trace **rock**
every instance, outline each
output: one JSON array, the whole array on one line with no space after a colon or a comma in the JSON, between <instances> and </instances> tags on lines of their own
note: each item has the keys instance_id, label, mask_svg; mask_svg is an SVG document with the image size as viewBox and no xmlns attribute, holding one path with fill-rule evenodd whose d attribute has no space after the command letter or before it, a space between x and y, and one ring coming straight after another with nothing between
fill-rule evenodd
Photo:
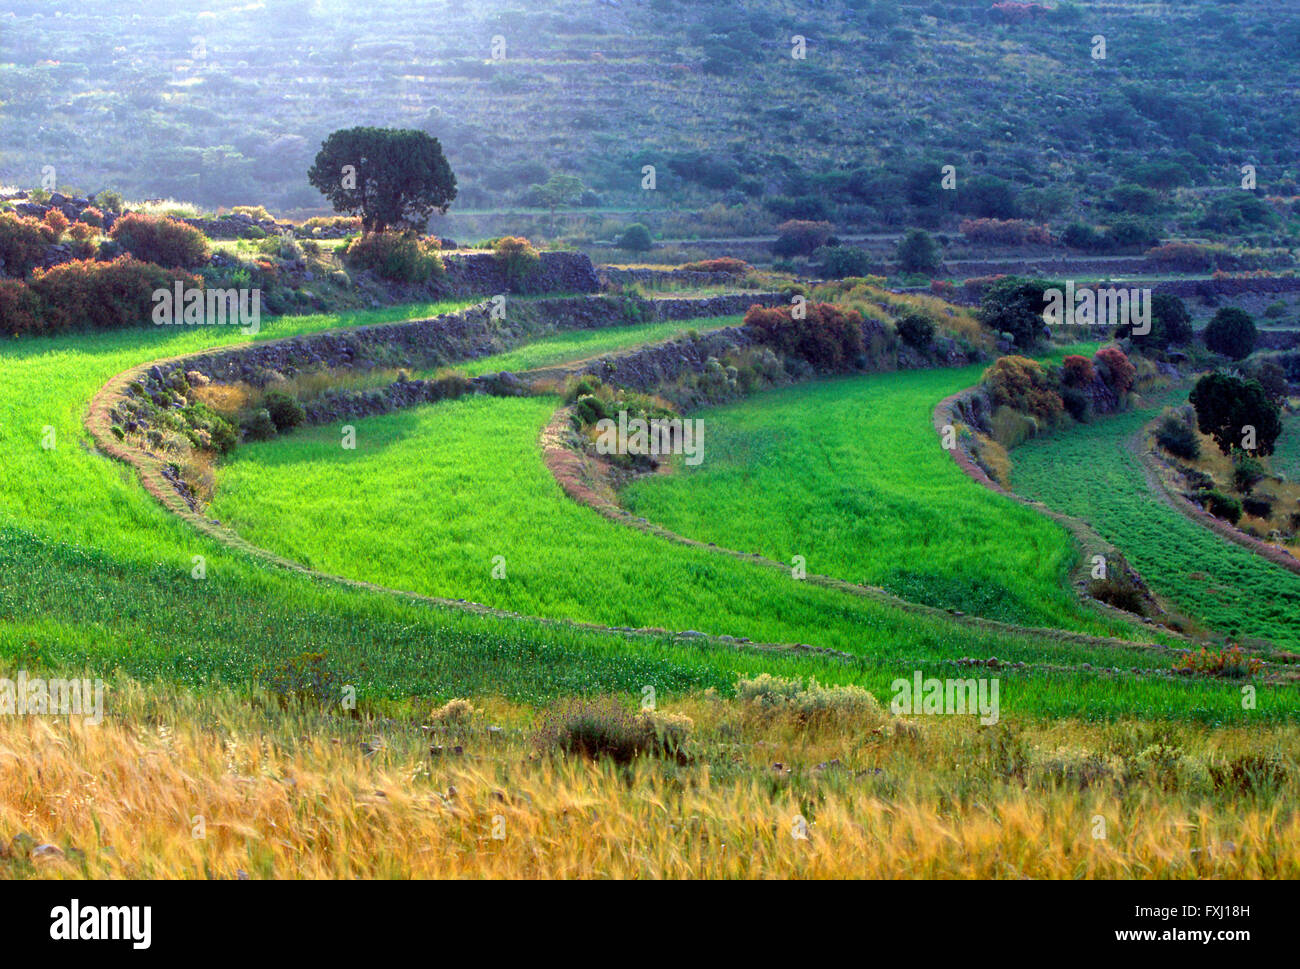
<instances>
[{"instance_id":1,"label":"rock","mask_svg":"<svg viewBox=\"0 0 1300 969\"><path fill-rule=\"evenodd\" d=\"M64 859L65 855L62 849L55 845L50 843L46 843L35 846L32 850L30 856L32 861L37 862L45 862Z\"/></svg>"}]
</instances>

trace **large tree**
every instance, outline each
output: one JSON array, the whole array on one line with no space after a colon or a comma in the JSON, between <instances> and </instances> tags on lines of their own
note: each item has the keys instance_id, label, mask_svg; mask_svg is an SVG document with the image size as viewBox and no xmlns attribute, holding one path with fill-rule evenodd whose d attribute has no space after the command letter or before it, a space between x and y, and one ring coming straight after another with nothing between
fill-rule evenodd
<instances>
[{"instance_id":1,"label":"large tree","mask_svg":"<svg viewBox=\"0 0 1300 969\"><path fill-rule=\"evenodd\" d=\"M1269 455L1273 453L1276 441L1282 430L1279 408L1268 396L1258 381L1223 372L1214 372L1201 377L1188 398L1195 409L1200 431L1211 436L1225 456L1237 449L1258 455Z\"/></svg>"},{"instance_id":2,"label":"large tree","mask_svg":"<svg viewBox=\"0 0 1300 969\"><path fill-rule=\"evenodd\" d=\"M421 230L434 210L444 214L456 195L456 180L437 139L420 130L358 127L336 131L325 140L308 174L309 182L327 197L337 212L361 216L363 232L381 232L393 226Z\"/></svg>"},{"instance_id":3,"label":"large tree","mask_svg":"<svg viewBox=\"0 0 1300 969\"><path fill-rule=\"evenodd\" d=\"M1223 307L1218 310L1205 329L1204 338L1207 347L1214 352L1227 356L1234 360L1240 360L1248 356L1253 352L1257 339L1257 330L1252 317L1242 309L1235 307Z\"/></svg>"}]
</instances>

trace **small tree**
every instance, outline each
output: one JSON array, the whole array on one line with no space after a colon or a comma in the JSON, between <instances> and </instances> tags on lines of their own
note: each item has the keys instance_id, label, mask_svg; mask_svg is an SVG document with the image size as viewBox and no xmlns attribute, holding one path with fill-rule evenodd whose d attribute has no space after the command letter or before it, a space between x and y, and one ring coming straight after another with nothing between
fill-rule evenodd
<instances>
[{"instance_id":1,"label":"small tree","mask_svg":"<svg viewBox=\"0 0 1300 969\"><path fill-rule=\"evenodd\" d=\"M942 256L938 244L926 231L918 228L911 228L898 243L896 257L901 269L907 273L925 273L937 271L942 264Z\"/></svg>"},{"instance_id":2,"label":"small tree","mask_svg":"<svg viewBox=\"0 0 1300 969\"><path fill-rule=\"evenodd\" d=\"M1181 299L1171 294L1161 293L1153 296L1151 302L1150 330L1144 335L1135 335L1131 324L1125 324L1116 328L1114 336L1119 339L1130 338L1135 346L1144 350L1165 350L1172 346L1181 346L1191 342L1194 334L1190 315Z\"/></svg>"},{"instance_id":3,"label":"small tree","mask_svg":"<svg viewBox=\"0 0 1300 969\"><path fill-rule=\"evenodd\" d=\"M1189 398L1196 411L1199 431L1212 437L1223 454L1228 455L1238 448L1250 454L1271 455L1281 431L1280 408L1270 400L1258 381L1222 372L1215 372L1204 376L1198 381Z\"/></svg>"},{"instance_id":4,"label":"small tree","mask_svg":"<svg viewBox=\"0 0 1300 969\"><path fill-rule=\"evenodd\" d=\"M772 248L774 253L779 256L809 255L818 249L828 244L832 233L832 227L830 223L822 221L788 220L777 227L778 237Z\"/></svg>"},{"instance_id":5,"label":"small tree","mask_svg":"<svg viewBox=\"0 0 1300 969\"><path fill-rule=\"evenodd\" d=\"M997 280L984 291L979 314L982 323L999 333L1009 333L1017 347L1028 348L1036 343L1046 325L1043 316L1046 303L1044 294L1049 285L1045 281L1009 276Z\"/></svg>"},{"instance_id":6,"label":"small tree","mask_svg":"<svg viewBox=\"0 0 1300 969\"><path fill-rule=\"evenodd\" d=\"M358 127L336 131L325 140L308 174L310 184L323 193L337 212L361 216L363 233L381 232L393 226L422 230L433 211L444 213L456 196L456 180L437 139L420 130Z\"/></svg>"},{"instance_id":7,"label":"small tree","mask_svg":"<svg viewBox=\"0 0 1300 969\"><path fill-rule=\"evenodd\" d=\"M1204 332L1205 345L1211 350L1235 360L1243 359L1253 352L1257 338L1257 332L1252 316L1237 307L1222 307L1217 311Z\"/></svg>"},{"instance_id":8,"label":"small tree","mask_svg":"<svg viewBox=\"0 0 1300 969\"><path fill-rule=\"evenodd\" d=\"M577 205L587 188L577 176L557 174L551 175L545 183L531 185L526 193L529 200L534 200L549 210L553 219L558 208Z\"/></svg>"},{"instance_id":9,"label":"small tree","mask_svg":"<svg viewBox=\"0 0 1300 969\"><path fill-rule=\"evenodd\" d=\"M653 242L650 231L643 223L633 223L626 228L616 241L618 248L632 252L642 253L650 251L653 247Z\"/></svg>"}]
</instances>

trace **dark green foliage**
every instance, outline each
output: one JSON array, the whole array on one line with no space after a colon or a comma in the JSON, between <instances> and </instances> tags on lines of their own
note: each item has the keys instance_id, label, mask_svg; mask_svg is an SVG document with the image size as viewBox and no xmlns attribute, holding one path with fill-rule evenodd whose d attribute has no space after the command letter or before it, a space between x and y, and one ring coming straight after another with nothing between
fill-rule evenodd
<instances>
[{"instance_id":1,"label":"dark green foliage","mask_svg":"<svg viewBox=\"0 0 1300 969\"><path fill-rule=\"evenodd\" d=\"M1190 460L1197 460L1201 454L1199 440L1192 428L1173 415L1164 417L1156 432L1156 439L1160 446L1175 456Z\"/></svg>"},{"instance_id":2,"label":"dark green foliage","mask_svg":"<svg viewBox=\"0 0 1300 969\"><path fill-rule=\"evenodd\" d=\"M325 195L336 211L361 217L364 232L384 231L390 227L406 227L421 231L433 211L444 213L457 195L456 180L437 139L420 130L358 127L336 131L327 138L307 175L311 185Z\"/></svg>"},{"instance_id":3,"label":"dark green foliage","mask_svg":"<svg viewBox=\"0 0 1300 969\"><path fill-rule=\"evenodd\" d=\"M262 408L254 411L241 421L241 428L245 439L251 441L265 441L274 438L277 433L277 426L266 409Z\"/></svg>"},{"instance_id":4,"label":"dark green foliage","mask_svg":"<svg viewBox=\"0 0 1300 969\"><path fill-rule=\"evenodd\" d=\"M907 344L918 349L927 349L933 342L936 330L934 322L923 314L917 313L909 313L897 321L895 325L899 337Z\"/></svg>"},{"instance_id":5,"label":"dark green foliage","mask_svg":"<svg viewBox=\"0 0 1300 969\"><path fill-rule=\"evenodd\" d=\"M619 764L626 764L642 756L652 755L684 760L685 726L658 720L649 713L631 711L613 697L594 699L577 698L566 701L549 712L536 739L537 745L545 752L580 756L592 759L607 758Z\"/></svg>"},{"instance_id":6,"label":"dark green foliage","mask_svg":"<svg viewBox=\"0 0 1300 969\"><path fill-rule=\"evenodd\" d=\"M1200 493L1199 497L1206 509L1213 515L1228 521L1235 525L1240 519L1243 511L1241 503L1237 498L1224 494L1217 490L1211 490Z\"/></svg>"},{"instance_id":7,"label":"dark green foliage","mask_svg":"<svg viewBox=\"0 0 1300 969\"><path fill-rule=\"evenodd\" d=\"M653 247L653 242L650 231L643 223L632 223L619 235L616 245L621 249L640 253L650 251Z\"/></svg>"},{"instance_id":8,"label":"dark green foliage","mask_svg":"<svg viewBox=\"0 0 1300 969\"><path fill-rule=\"evenodd\" d=\"M820 275L829 279L838 279L848 277L865 276L871 272L872 262L870 254L861 247L842 246L826 246L814 251L813 257Z\"/></svg>"},{"instance_id":9,"label":"dark green foliage","mask_svg":"<svg viewBox=\"0 0 1300 969\"><path fill-rule=\"evenodd\" d=\"M1235 451L1233 455L1233 477L1234 489L1244 495L1250 495L1254 487L1267 477L1267 473L1262 463L1257 459L1241 451Z\"/></svg>"},{"instance_id":10,"label":"dark green foliage","mask_svg":"<svg viewBox=\"0 0 1300 969\"><path fill-rule=\"evenodd\" d=\"M912 228L907 231L897 245L896 258L902 271L908 273L924 273L937 271L942 263L942 254L940 248L930 234L919 228Z\"/></svg>"},{"instance_id":11,"label":"dark green foliage","mask_svg":"<svg viewBox=\"0 0 1300 969\"><path fill-rule=\"evenodd\" d=\"M1246 428L1254 428L1255 446L1250 453L1266 456L1273 453L1275 443L1282 430L1279 408L1270 400L1258 381L1216 371L1203 377L1197 383L1189 398L1196 410L1199 431L1212 437L1225 455L1242 446L1246 437Z\"/></svg>"},{"instance_id":12,"label":"dark green foliage","mask_svg":"<svg viewBox=\"0 0 1300 969\"><path fill-rule=\"evenodd\" d=\"M1235 360L1243 359L1253 352L1258 336L1253 318L1246 312L1236 307L1221 307L1214 315L1204 331L1204 338L1207 348Z\"/></svg>"},{"instance_id":13,"label":"dark green foliage","mask_svg":"<svg viewBox=\"0 0 1300 969\"><path fill-rule=\"evenodd\" d=\"M306 420L306 411L297 399L290 395L279 391L271 391L266 394L263 400L263 405L274 423L277 430L281 432L297 427Z\"/></svg>"},{"instance_id":14,"label":"dark green foliage","mask_svg":"<svg viewBox=\"0 0 1300 969\"><path fill-rule=\"evenodd\" d=\"M1046 305L1045 292L1051 284L1042 280L1010 276L993 282L984 292L979 313L981 322L997 333L1010 333L1016 346L1023 349L1031 348L1041 337L1046 324L1042 315Z\"/></svg>"},{"instance_id":15,"label":"dark green foliage","mask_svg":"<svg viewBox=\"0 0 1300 969\"><path fill-rule=\"evenodd\" d=\"M1130 338L1135 346L1146 351L1162 351L1171 347L1182 346L1191 342L1194 335L1190 314L1181 299L1171 294L1161 293L1153 295L1151 302L1151 318L1150 331L1143 335L1134 335L1132 324L1124 324L1116 328L1114 336L1119 339Z\"/></svg>"}]
</instances>

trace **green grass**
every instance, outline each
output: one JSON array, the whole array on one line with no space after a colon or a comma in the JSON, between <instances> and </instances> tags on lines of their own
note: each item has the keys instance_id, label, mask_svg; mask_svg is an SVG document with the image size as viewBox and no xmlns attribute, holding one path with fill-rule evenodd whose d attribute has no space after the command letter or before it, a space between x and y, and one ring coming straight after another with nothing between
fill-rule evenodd
<instances>
[{"instance_id":1,"label":"green grass","mask_svg":"<svg viewBox=\"0 0 1300 969\"><path fill-rule=\"evenodd\" d=\"M1013 483L1017 491L1084 520L1121 549L1150 585L1187 612L1228 637L1260 639L1289 650L1300 648L1300 577L1188 520L1150 493L1137 458L1126 447L1127 440L1157 413L1161 405L1184 402L1186 391L1171 391L1152 398L1152 405L1027 442L1013 451Z\"/></svg>"},{"instance_id":2,"label":"green grass","mask_svg":"<svg viewBox=\"0 0 1300 969\"><path fill-rule=\"evenodd\" d=\"M1010 622L1131 636L1134 627L1082 607L1067 586L1067 574L1076 557L1069 532L1048 519L969 480L942 449L930 423L934 405L943 397L979 382L981 365L961 369L900 372L794 386L698 414L705 422L704 462L692 469L681 464L674 475L641 479L624 491L624 505L635 513L686 535L786 562L803 555L808 571L885 588L907 599Z\"/></svg>"},{"instance_id":3,"label":"green grass","mask_svg":"<svg viewBox=\"0 0 1300 969\"><path fill-rule=\"evenodd\" d=\"M1300 413L1283 413L1283 431L1276 443L1276 449L1271 461L1273 469L1286 477L1288 481L1300 481Z\"/></svg>"},{"instance_id":4,"label":"green grass","mask_svg":"<svg viewBox=\"0 0 1300 969\"><path fill-rule=\"evenodd\" d=\"M471 376L504 371L517 372L548 367L585 359L647 343L661 342L684 334L693 329L702 332L722 327L740 325L743 321L742 315L707 319L666 321L640 325L568 331L555 334L503 353L473 360L456 367Z\"/></svg>"},{"instance_id":5,"label":"green grass","mask_svg":"<svg viewBox=\"0 0 1300 969\"><path fill-rule=\"evenodd\" d=\"M360 699L498 694L529 703L577 692L636 692L649 683L663 696L713 685L726 691L738 673L771 672L867 685L887 699L890 680L915 668L940 670L942 657L963 654L1101 662L1106 653L1012 636L977 635L954 625L881 612L878 624L863 629L862 643L878 651L856 663L811 655L785 656L673 642L661 636L626 637L430 607L385 594L354 590L267 566L197 533L146 494L129 469L94 452L81 424L89 397L112 375L141 362L244 339L230 331L141 328L137 330L0 343L0 617L0 665L12 669L111 672L196 683L215 679L239 685L259 671L308 651L324 653L330 667L359 688ZM1217 721L1243 718L1234 685L1105 677L1092 673L1033 675L1005 672L1003 712L1112 718L1129 714ZM452 307L400 307L333 318L267 319L260 339L432 313ZM1266 690L1260 706L1263 717L1287 718L1293 715ZM603 596L614 577L591 571L587 598ZM1167 655L1126 654L1117 663L1167 662ZM194 554L206 558L207 579L191 579ZM494 506L489 488L474 514L491 519ZM55 450L39 446L46 425L56 432ZM673 589L637 587L650 598L671 597ZM691 624L709 627L707 608ZM440 505L436 499L423 508L431 519ZM700 576L685 568L688 583Z\"/></svg>"}]
</instances>

